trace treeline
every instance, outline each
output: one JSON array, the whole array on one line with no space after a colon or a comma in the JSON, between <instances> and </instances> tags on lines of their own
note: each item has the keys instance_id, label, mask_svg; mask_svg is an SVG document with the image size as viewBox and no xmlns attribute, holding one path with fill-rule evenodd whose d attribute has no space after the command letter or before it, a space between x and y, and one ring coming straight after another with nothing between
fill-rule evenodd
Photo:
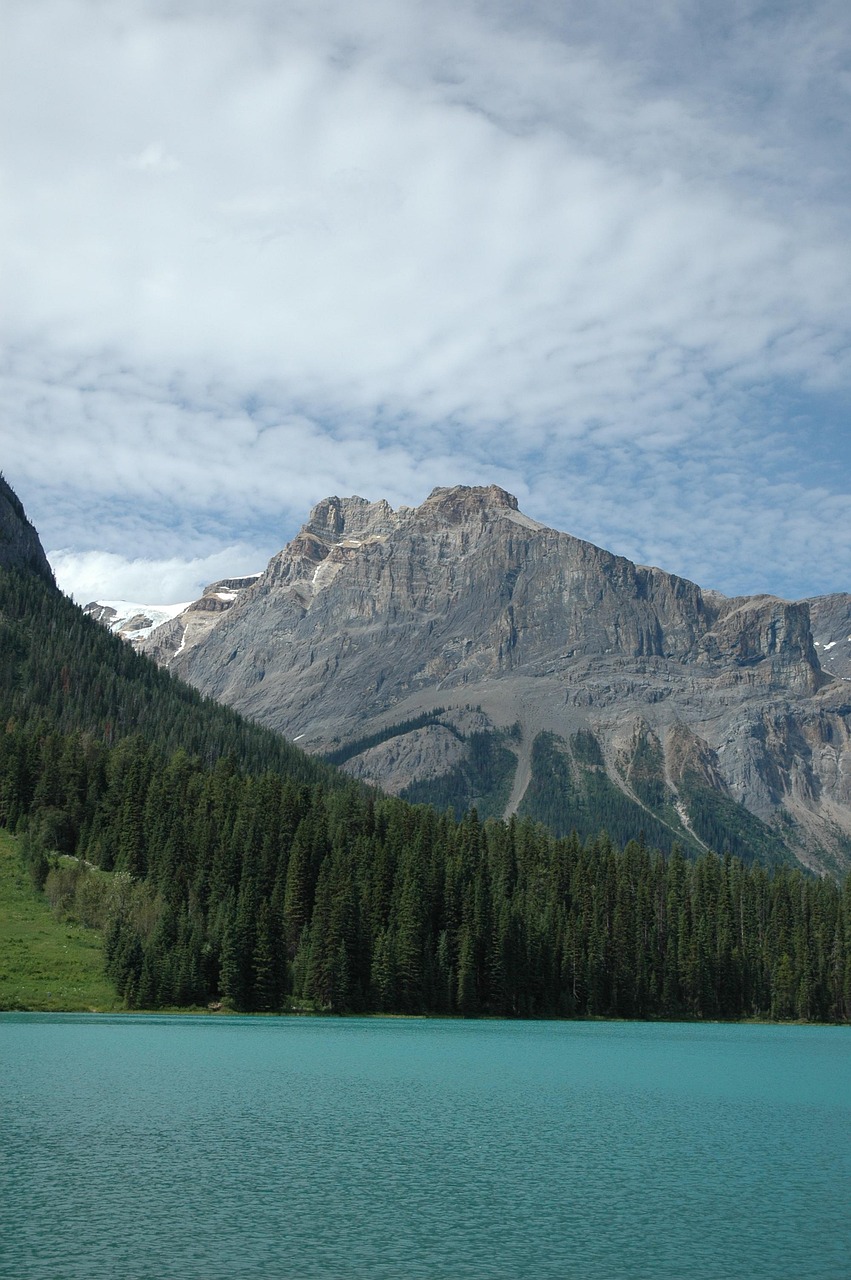
<instances>
[{"instance_id":1,"label":"treeline","mask_svg":"<svg viewBox=\"0 0 851 1280\"><path fill-rule=\"evenodd\" d=\"M623 845L642 829L648 842L668 853L677 842L696 855L704 846L733 854L748 864L759 860L764 866L795 863L781 836L742 806L705 784L695 772L686 774L679 786L679 798L687 810L692 831L684 828L664 782L664 762L657 743L641 740L628 779L643 805L637 804L607 777L599 741L586 729L575 734L568 745L547 731L536 736L532 750L532 777L518 812L541 822L557 835L565 835L576 829L581 838L591 838L603 825L614 841Z\"/></svg>"},{"instance_id":2,"label":"treeline","mask_svg":"<svg viewBox=\"0 0 851 1280\"><path fill-rule=\"evenodd\" d=\"M632 840L619 852L606 837L557 839L529 820L480 823L474 810L458 821L431 808L367 794L353 784L334 791L267 773L251 777L226 759L210 768L179 750L166 762L138 736L110 748L82 735L48 735L23 747L20 732L6 730L0 751L0 820L27 828L25 847L53 902L106 932L107 971L130 1006L149 1008L225 1001L236 1010L272 1011L301 1006L332 1010L511 1016L754 1017L848 1020L851 1015L851 877L844 884L707 854L692 863L676 850L667 858ZM44 847L63 849L74 858L45 863ZM22 789L21 758L29 760L28 790Z\"/></svg>"},{"instance_id":3,"label":"treeline","mask_svg":"<svg viewBox=\"0 0 851 1280\"><path fill-rule=\"evenodd\" d=\"M582 730L571 739L572 762L563 744L553 733L543 732L537 735L532 746L532 777L520 806L520 813L541 822L558 835L566 835L575 829L583 840L592 838L602 825L614 841L623 844L643 829L646 839L654 846L669 851L677 840L675 814L668 825L631 799L607 777L599 744L592 733ZM654 805L663 810L665 797L661 788L651 793ZM690 842L689 834L683 831L681 841L685 845ZM643 780L645 792L650 792L649 780ZM689 852L698 852L695 841Z\"/></svg>"},{"instance_id":4,"label":"treeline","mask_svg":"<svg viewBox=\"0 0 851 1280\"><path fill-rule=\"evenodd\" d=\"M509 796L517 758L506 745L506 740L516 736L519 725L508 731L500 730L478 731L466 734L449 721L444 721L445 707L438 708L380 730L326 753L324 758L327 763L340 766L369 749L391 740L431 726L438 726L452 734L462 746L462 755L459 761L437 777L412 782L400 794L412 804L428 804L441 810L452 809L459 817L468 807L477 806L482 816L498 816L503 813Z\"/></svg>"},{"instance_id":5,"label":"treeline","mask_svg":"<svg viewBox=\"0 0 851 1280\"><path fill-rule=\"evenodd\" d=\"M707 855L689 863L677 849L663 856L632 840L619 852L606 835L553 837L530 819L481 822L474 810L457 820L432 808L374 794L174 681L37 579L0 575L0 824L18 832L33 877L57 908L104 930L108 971L129 1006L149 1008L222 1002L236 1009L271 1011L302 1006L327 1010L519 1016L764 1017L847 1021L851 1015L851 885Z\"/></svg>"},{"instance_id":6,"label":"treeline","mask_svg":"<svg viewBox=\"0 0 851 1280\"><path fill-rule=\"evenodd\" d=\"M507 734L503 731L476 731L462 738L465 748L463 757L456 765L437 777L415 781L402 790L402 797L413 804L428 804L441 810L450 809L459 816L468 808L476 806L484 817L498 817L504 812L510 793L511 785L517 765L516 757L505 744Z\"/></svg>"},{"instance_id":7,"label":"treeline","mask_svg":"<svg viewBox=\"0 0 851 1280\"><path fill-rule=\"evenodd\" d=\"M324 759L331 765L340 766L369 749L400 736L404 736L421 728L442 723L440 718L445 712L445 707L438 707L434 710L376 731L326 753ZM452 725L443 726L457 736L461 736Z\"/></svg>"}]
</instances>

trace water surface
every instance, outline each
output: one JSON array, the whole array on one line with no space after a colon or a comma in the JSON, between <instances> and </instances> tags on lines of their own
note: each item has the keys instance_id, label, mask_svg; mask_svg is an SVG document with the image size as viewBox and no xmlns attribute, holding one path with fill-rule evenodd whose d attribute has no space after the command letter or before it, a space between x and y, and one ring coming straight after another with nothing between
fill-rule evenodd
<instances>
[{"instance_id":1,"label":"water surface","mask_svg":"<svg viewBox=\"0 0 851 1280\"><path fill-rule=\"evenodd\" d=\"M851 1032L842 1028L608 1023L535 1023L334 1019L276 1019L0 1014L0 1276L24 1280L257 1280L331 1278L517 1280L724 1280L728 1277L845 1280L851 1275Z\"/></svg>"}]
</instances>

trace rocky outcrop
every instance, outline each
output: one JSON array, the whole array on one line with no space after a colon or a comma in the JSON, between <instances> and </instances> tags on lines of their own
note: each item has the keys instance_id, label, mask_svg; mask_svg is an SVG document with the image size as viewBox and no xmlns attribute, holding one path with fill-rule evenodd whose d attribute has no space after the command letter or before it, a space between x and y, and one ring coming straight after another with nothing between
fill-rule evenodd
<instances>
[{"instance_id":1,"label":"rocky outcrop","mask_svg":"<svg viewBox=\"0 0 851 1280\"><path fill-rule=\"evenodd\" d=\"M639 806L646 805L618 762L641 733L660 745L660 822L688 822L688 804L705 815L708 794L717 794L728 816L737 805L774 830L780 844L814 867L845 865L851 845L849 723L843 684L820 658L830 641L813 642L811 607L825 625L851 627L840 603L788 602L770 596L730 599L657 568L641 566L525 517L512 496L497 486L438 488L419 507L392 509L386 502L331 497L316 505L303 529L223 614L193 605L189 613L213 622L193 635L183 614L182 632L154 631L145 646L198 688L295 739L310 751L330 752L356 740L370 741L345 767L396 790L472 765L458 759L459 724L472 706L495 733L514 727L515 785L508 788L511 807L523 806L524 779L532 776L531 745L542 732L567 745L576 734L593 733L612 783ZM419 722L440 706L440 725ZM416 722L406 739L393 726Z\"/></svg>"},{"instance_id":2,"label":"rocky outcrop","mask_svg":"<svg viewBox=\"0 0 851 1280\"><path fill-rule=\"evenodd\" d=\"M36 531L27 518L22 504L4 478L0 474L0 568L34 573L55 586L53 574Z\"/></svg>"},{"instance_id":3,"label":"rocky outcrop","mask_svg":"<svg viewBox=\"0 0 851 1280\"><path fill-rule=\"evenodd\" d=\"M821 670L811 634L809 607L804 603L791 603L769 596L727 600L711 628L700 640L700 658L732 674L735 678L770 689L787 689L814 694L828 679Z\"/></svg>"}]
</instances>

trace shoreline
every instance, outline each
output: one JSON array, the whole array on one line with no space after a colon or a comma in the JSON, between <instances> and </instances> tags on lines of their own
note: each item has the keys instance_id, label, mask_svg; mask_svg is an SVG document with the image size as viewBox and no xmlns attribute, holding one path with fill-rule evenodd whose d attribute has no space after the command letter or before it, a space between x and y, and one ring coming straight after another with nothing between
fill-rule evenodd
<instances>
[{"instance_id":1,"label":"shoreline","mask_svg":"<svg viewBox=\"0 0 851 1280\"><path fill-rule=\"evenodd\" d=\"M490 1015L467 1017L457 1014L427 1013L416 1014L373 1012L353 1012L335 1013L324 1010L243 1011L222 1008L176 1007L144 1009L106 1008L0 1007L0 1015L21 1014L68 1016L96 1016L129 1018L143 1017L239 1018L257 1020L282 1019L329 1019L371 1021L410 1021L421 1022L442 1021L480 1023L540 1024L545 1023L575 1024L616 1023L627 1025L692 1025L717 1026L816 1027L851 1028L851 1023L799 1020L775 1020L764 1018L712 1019L684 1016L664 1016L649 1018L629 1018L600 1015L589 1017L521 1017L512 1018Z\"/></svg>"}]
</instances>

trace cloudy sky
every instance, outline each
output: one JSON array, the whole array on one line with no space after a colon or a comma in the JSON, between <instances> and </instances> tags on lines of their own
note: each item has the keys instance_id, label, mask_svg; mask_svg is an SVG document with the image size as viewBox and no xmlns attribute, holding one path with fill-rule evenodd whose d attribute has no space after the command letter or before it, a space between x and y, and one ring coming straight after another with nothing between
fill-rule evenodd
<instances>
[{"instance_id":1,"label":"cloudy sky","mask_svg":"<svg viewBox=\"0 0 851 1280\"><path fill-rule=\"evenodd\" d=\"M96 596L162 602L186 599L214 577L258 570L293 534L317 499L336 492L417 505L436 484L496 482L516 493L526 513L644 563L655 563L732 594L766 589L792 597L851 587L851 9L846 0L484 0L12 0L3 0L0 22L0 466L38 528L63 588L83 603Z\"/></svg>"}]
</instances>

